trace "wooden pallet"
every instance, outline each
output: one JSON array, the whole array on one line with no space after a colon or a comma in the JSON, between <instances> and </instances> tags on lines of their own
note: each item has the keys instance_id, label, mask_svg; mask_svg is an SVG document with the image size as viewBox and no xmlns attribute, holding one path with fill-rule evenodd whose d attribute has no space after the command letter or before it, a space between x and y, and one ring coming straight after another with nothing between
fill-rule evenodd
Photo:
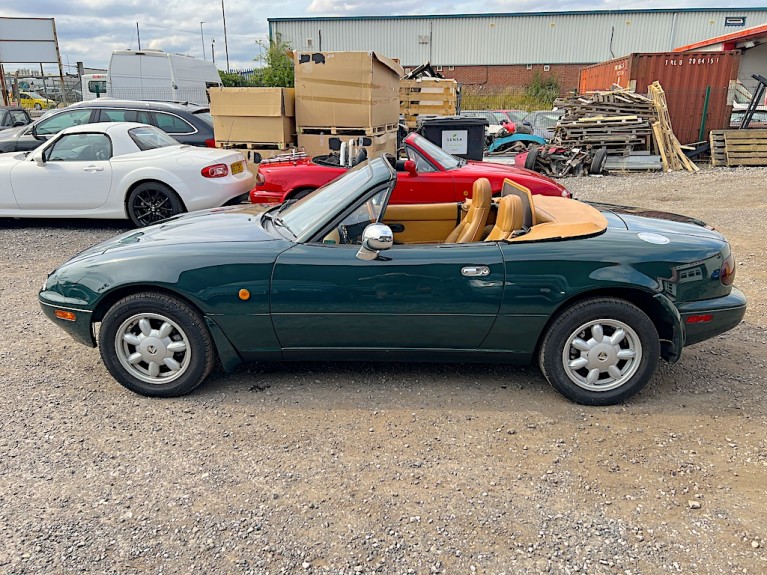
<instances>
[{"instance_id":1,"label":"wooden pallet","mask_svg":"<svg viewBox=\"0 0 767 575\"><path fill-rule=\"evenodd\" d=\"M289 148L292 144L292 142L250 142L228 141L217 141L215 146L225 149L250 150L284 150Z\"/></svg>"},{"instance_id":2,"label":"wooden pallet","mask_svg":"<svg viewBox=\"0 0 767 575\"><path fill-rule=\"evenodd\" d=\"M738 166L767 166L767 130L725 130L723 132L725 147L726 165L731 167Z\"/></svg>"},{"instance_id":3,"label":"wooden pallet","mask_svg":"<svg viewBox=\"0 0 767 575\"><path fill-rule=\"evenodd\" d=\"M399 124L393 123L379 126L369 127L325 127L303 126L297 127L298 134L315 135L359 136L378 136L397 129Z\"/></svg>"},{"instance_id":4,"label":"wooden pallet","mask_svg":"<svg viewBox=\"0 0 767 575\"><path fill-rule=\"evenodd\" d=\"M725 140L724 136L725 130L712 130L709 135L711 154L711 166L727 166L727 159L725 149Z\"/></svg>"},{"instance_id":5,"label":"wooden pallet","mask_svg":"<svg viewBox=\"0 0 767 575\"><path fill-rule=\"evenodd\" d=\"M653 132L658 150L660 154L664 171L686 169L691 172L696 172L700 169L686 156L673 131L664 92L659 82L655 81L648 88L659 120L652 124Z\"/></svg>"}]
</instances>

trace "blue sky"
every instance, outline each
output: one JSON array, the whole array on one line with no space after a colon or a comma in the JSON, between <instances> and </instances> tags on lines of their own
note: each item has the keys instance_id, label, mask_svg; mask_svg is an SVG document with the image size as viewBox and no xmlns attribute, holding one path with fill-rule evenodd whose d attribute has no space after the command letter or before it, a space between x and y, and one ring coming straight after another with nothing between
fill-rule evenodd
<instances>
[{"instance_id":1,"label":"blue sky","mask_svg":"<svg viewBox=\"0 0 767 575\"><path fill-rule=\"evenodd\" d=\"M25 2L6 2L0 16L19 17L55 17L61 55L66 72L74 72L76 61L83 61L86 67L106 68L113 49L138 49L136 25L138 21L142 49L153 48L200 57L211 59L211 43L215 41L215 57L218 68L226 68L221 0L30 0ZM267 18L293 17L433 14L543 11L713 7L733 8L723 0L710 1L704 0L675 2L618 0L569 0L559 1L537 0L477 0L469 2L461 0L449 4L428 0L380 0L376 2L357 0L303 0L287 2L256 0L224 0L230 68L251 68L260 50L258 40L265 41L268 33ZM735 6L744 8L764 5L757 1L734 1ZM7 70L31 66L6 64ZM44 70L53 72L56 66L46 65Z\"/></svg>"}]
</instances>

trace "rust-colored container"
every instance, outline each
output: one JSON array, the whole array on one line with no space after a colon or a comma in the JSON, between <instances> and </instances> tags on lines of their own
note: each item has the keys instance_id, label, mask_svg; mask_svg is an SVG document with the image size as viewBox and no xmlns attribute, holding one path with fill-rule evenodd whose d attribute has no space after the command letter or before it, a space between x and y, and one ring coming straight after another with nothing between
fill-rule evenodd
<instances>
[{"instance_id":1,"label":"rust-colored container","mask_svg":"<svg viewBox=\"0 0 767 575\"><path fill-rule=\"evenodd\" d=\"M674 133L682 144L698 141L706 107L704 140L708 137L708 130L728 128L732 109L728 96L730 82L736 80L739 68L740 56L737 51L713 52L637 53L584 68L581 72L579 87L581 93L598 90L608 90L615 84L625 88L630 88L639 93L647 93L647 87L655 81L660 83L665 92Z\"/></svg>"}]
</instances>

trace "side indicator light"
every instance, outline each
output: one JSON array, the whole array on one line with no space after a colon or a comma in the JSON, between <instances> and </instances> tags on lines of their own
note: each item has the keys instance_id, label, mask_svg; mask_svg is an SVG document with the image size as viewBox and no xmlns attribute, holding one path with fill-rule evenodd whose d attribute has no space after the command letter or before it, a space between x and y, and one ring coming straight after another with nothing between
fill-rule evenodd
<instances>
[{"instance_id":1,"label":"side indicator light","mask_svg":"<svg viewBox=\"0 0 767 575\"><path fill-rule=\"evenodd\" d=\"M247 301L250 297L250 292L246 289L241 289L238 294L240 299L244 301Z\"/></svg>"},{"instance_id":2,"label":"side indicator light","mask_svg":"<svg viewBox=\"0 0 767 575\"><path fill-rule=\"evenodd\" d=\"M713 320L713 314L703 314L699 315L694 315L690 316L686 319L686 323L689 324L703 323L707 323Z\"/></svg>"},{"instance_id":3,"label":"side indicator light","mask_svg":"<svg viewBox=\"0 0 767 575\"><path fill-rule=\"evenodd\" d=\"M76 321L76 314L70 311L60 310L55 310L54 315L58 318L68 321Z\"/></svg>"}]
</instances>

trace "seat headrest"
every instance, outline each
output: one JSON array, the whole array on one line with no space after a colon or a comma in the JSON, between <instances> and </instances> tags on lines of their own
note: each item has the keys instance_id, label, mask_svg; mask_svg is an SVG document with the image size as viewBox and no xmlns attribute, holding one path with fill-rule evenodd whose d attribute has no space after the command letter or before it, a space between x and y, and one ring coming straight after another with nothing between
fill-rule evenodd
<instances>
[{"instance_id":1,"label":"seat headrest","mask_svg":"<svg viewBox=\"0 0 767 575\"><path fill-rule=\"evenodd\" d=\"M513 195L508 195L500 199L498 205L497 226L506 232L510 232L523 229L523 205L520 197Z\"/></svg>"},{"instance_id":2,"label":"seat headrest","mask_svg":"<svg viewBox=\"0 0 767 575\"><path fill-rule=\"evenodd\" d=\"M492 191L490 181L486 178L479 178L473 183L472 198L472 206L476 206L478 208L487 208L490 206L492 199Z\"/></svg>"}]
</instances>

